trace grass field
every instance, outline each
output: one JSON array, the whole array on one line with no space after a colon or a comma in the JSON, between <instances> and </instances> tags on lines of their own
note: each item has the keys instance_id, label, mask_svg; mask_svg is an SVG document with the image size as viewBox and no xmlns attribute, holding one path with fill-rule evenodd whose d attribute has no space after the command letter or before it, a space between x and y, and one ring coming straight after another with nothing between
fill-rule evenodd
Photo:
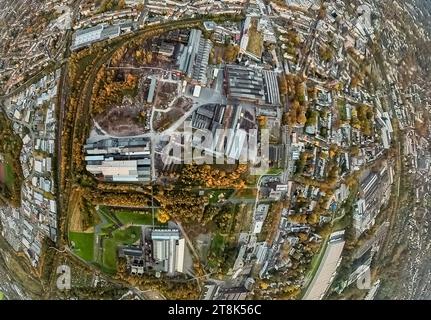
<instances>
[{"instance_id":1,"label":"grass field","mask_svg":"<svg viewBox=\"0 0 431 320\"><path fill-rule=\"evenodd\" d=\"M12 159L9 157L5 157L5 163L1 164L0 165L1 166L0 171L0 183L4 183L4 184L9 190L13 190L15 181L15 175L14 170L12 164Z\"/></svg>"},{"instance_id":2,"label":"grass field","mask_svg":"<svg viewBox=\"0 0 431 320\"><path fill-rule=\"evenodd\" d=\"M226 241L225 237L219 233L215 234L211 242L211 247L210 249L213 254L217 257L221 256L223 253L225 245L225 241Z\"/></svg>"},{"instance_id":3,"label":"grass field","mask_svg":"<svg viewBox=\"0 0 431 320\"><path fill-rule=\"evenodd\" d=\"M1 161L0 164L0 184L6 183L5 182L5 170L4 165Z\"/></svg>"},{"instance_id":4,"label":"grass field","mask_svg":"<svg viewBox=\"0 0 431 320\"><path fill-rule=\"evenodd\" d=\"M212 268L216 268L219 264L219 260L223 255L225 247L225 243L226 241L225 236L224 236L219 233L217 233L213 236L208 257L207 263L208 267Z\"/></svg>"},{"instance_id":5,"label":"grass field","mask_svg":"<svg viewBox=\"0 0 431 320\"><path fill-rule=\"evenodd\" d=\"M115 212L116 217L124 224L148 225L152 225L152 216L151 212L147 211L137 211L121 210ZM157 225L157 221L155 218L155 222Z\"/></svg>"},{"instance_id":6,"label":"grass field","mask_svg":"<svg viewBox=\"0 0 431 320\"><path fill-rule=\"evenodd\" d=\"M117 265L116 266L117 260L117 244L115 240L111 239L105 239L103 242L103 269L107 272L111 273L115 273Z\"/></svg>"},{"instance_id":7,"label":"grass field","mask_svg":"<svg viewBox=\"0 0 431 320\"><path fill-rule=\"evenodd\" d=\"M100 264L101 269L108 273L115 273L117 264L117 251L119 246L124 245L130 245L140 240L142 231L141 225L152 225L152 216L148 211L126 210L119 210L109 207L100 206L98 212L102 221L102 225L98 226L100 230L99 235L102 239L102 247L96 263Z\"/></svg>"},{"instance_id":8,"label":"grass field","mask_svg":"<svg viewBox=\"0 0 431 320\"><path fill-rule=\"evenodd\" d=\"M2 155L3 168L0 177L2 184L1 190L3 196L6 196L6 201L16 207L20 205L21 184L22 174L19 162L20 151L22 146L22 141L19 136L15 134L9 120L3 112L0 112L0 134L2 138L2 141L0 145L0 151Z\"/></svg>"},{"instance_id":9,"label":"grass field","mask_svg":"<svg viewBox=\"0 0 431 320\"><path fill-rule=\"evenodd\" d=\"M222 235L218 233L213 237L213 239L211 245L211 250L213 250L216 254L217 255L221 255L224 249L225 245L225 237Z\"/></svg>"},{"instance_id":10,"label":"grass field","mask_svg":"<svg viewBox=\"0 0 431 320\"><path fill-rule=\"evenodd\" d=\"M141 235L141 227L137 226L131 226L126 229L122 230L117 230L112 233L113 237L113 238L119 245L124 244L132 244L139 240Z\"/></svg>"},{"instance_id":11,"label":"grass field","mask_svg":"<svg viewBox=\"0 0 431 320\"><path fill-rule=\"evenodd\" d=\"M74 243L73 249L74 253L78 255L80 257L87 261L92 261L94 257L94 233L71 232L69 232L69 237L70 241Z\"/></svg>"},{"instance_id":12,"label":"grass field","mask_svg":"<svg viewBox=\"0 0 431 320\"><path fill-rule=\"evenodd\" d=\"M137 226L132 226L122 230L116 230L112 232L112 237L104 237L103 242L103 253L102 257L101 266L103 270L109 273L115 273L117 265L117 252L118 246L125 245L129 245L134 243L140 239L141 235L141 227Z\"/></svg>"}]
</instances>

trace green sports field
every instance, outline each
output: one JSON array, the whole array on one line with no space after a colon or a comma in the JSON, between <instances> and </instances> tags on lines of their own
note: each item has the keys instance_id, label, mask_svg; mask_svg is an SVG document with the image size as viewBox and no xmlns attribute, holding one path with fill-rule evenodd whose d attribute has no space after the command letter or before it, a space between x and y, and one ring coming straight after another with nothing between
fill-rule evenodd
<instances>
[{"instance_id":1,"label":"green sports field","mask_svg":"<svg viewBox=\"0 0 431 320\"><path fill-rule=\"evenodd\" d=\"M92 261L94 256L94 233L73 232L69 232L69 237L71 244L73 241L73 250L75 254L76 254L83 259L87 261Z\"/></svg>"}]
</instances>

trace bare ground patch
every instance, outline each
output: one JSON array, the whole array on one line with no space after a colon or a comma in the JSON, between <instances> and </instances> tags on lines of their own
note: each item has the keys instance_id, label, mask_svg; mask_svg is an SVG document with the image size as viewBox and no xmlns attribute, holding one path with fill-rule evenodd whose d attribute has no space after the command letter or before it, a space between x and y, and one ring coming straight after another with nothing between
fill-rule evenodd
<instances>
[{"instance_id":1,"label":"bare ground patch","mask_svg":"<svg viewBox=\"0 0 431 320\"><path fill-rule=\"evenodd\" d=\"M157 89L156 99L154 104L155 108L160 109L164 109L176 98L178 85L177 83L167 82L159 82Z\"/></svg>"},{"instance_id":2,"label":"bare ground patch","mask_svg":"<svg viewBox=\"0 0 431 320\"><path fill-rule=\"evenodd\" d=\"M76 232L94 232L94 227L89 223L89 219L88 215L93 213L88 211L88 207L87 209L86 206L85 200L83 196L84 192L78 188L73 188L70 199L69 216L69 231Z\"/></svg>"},{"instance_id":3,"label":"bare ground patch","mask_svg":"<svg viewBox=\"0 0 431 320\"><path fill-rule=\"evenodd\" d=\"M192 105L192 101L188 98L181 97L176 100L174 104L170 110L166 112L158 112L155 114L154 121L153 125L155 130L162 131L166 129L170 126L182 116L190 109Z\"/></svg>"},{"instance_id":4,"label":"bare ground patch","mask_svg":"<svg viewBox=\"0 0 431 320\"><path fill-rule=\"evenodd\" d=\"M98 117L95 119L102 128L108 133L115 136L123 136L138 135L146 132L143 122L141 124L139 120L141 112L145 112L145 108L133 105L129 105L125 106L117 106L112 108L103 115Z\"/></svg>"}]
</instances>

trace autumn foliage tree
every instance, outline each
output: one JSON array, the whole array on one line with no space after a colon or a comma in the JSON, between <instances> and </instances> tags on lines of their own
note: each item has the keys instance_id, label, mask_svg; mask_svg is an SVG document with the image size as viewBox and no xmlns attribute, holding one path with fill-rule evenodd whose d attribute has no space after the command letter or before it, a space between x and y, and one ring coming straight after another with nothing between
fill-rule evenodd
<instances>
[{"instance_id":1,"label":"autumn foliage tree","mask_svg":"<svg viewBox=\"0 0 431 320\"><path fill-rule=\"evenodd\" d=\"M280 76L278 80L279 86L279 90L281 95L284 95L288 93L288 89L287 84L286 77L282 75L283 76Z\"/></svg>"},{"instance_id":2,"label":"autumn foliage tree","mask_svg":"<svg viewBox=\"0 0 431 320\"><path fill-rule=\"evenodd\" d=\"M223 58L227 63L231 63L235 61L238 55L239 51L239 46L231 44L230 44L225 47Z\"/></svg>"},{"instance_id":3,"label":"autumn foliage tree","mask_svg":"<svg viewBox=\"0 0 431 320\"><path fill-rule=\"evenodd\" d=\"M184 223L189 223L202 222L203 220L205 207L208 202L208 198L205 196L200 196L195 192L185 189L178 190L177 188L173 190L166 190L155 195L154 196L155 200L160 204L160 210L169 214L171 217Z\"/></svg>"},{"instance_id":4,"label":"autumn foliage tree","mask_svg":"<svg viewBox=\"0 0 431 320\"><path fill-rule=\"evenodd\" d=\"M319 52L320 57L323 61L328 62L332 59L333 55L331 49L327 46L322 46L324 47L320 47Z\"/></svg>"},{"instance_id":5,"label":"autumn foliage tree","mask_svg":"<svg viewBox=\"0 0 431 320\"><path fill-rule=\"evenodd\" d=\"M184 185L189 186L197 186L242 189L245 185L245 180L248 167L243 164L239 164L236 169L230 172L220 169L216 169L209 165L186 165L181 173L179 182Z\"/></svg>"},{"instance_id":6,"label":"autumn foliage tree","mask_svg":"<svg viewBox=\"0 0 431 320\"><path fill-rule=\"evenodd\" d=\"M108 71L102 67L99 71L96 77L96 82L93 88L92 100L92 111L93 115L97 115L102 113L108 108L113 105L121 103L122 99L126 94L135 90L137 86L138 81L138 77L130 73L126 74L123 81L115 81L115 71Z\"/></svg>"},{"instance_id":7,"label":"autumn foliage tree","mask_svg":"<svg viewBox=\"0 0 431 320\"><path fill-rule=\"evenodd\" d=\"M162 210L159 210L157 213L157 219L161 224L162 222L162 224L167 222L171 219L170 218L169 214Z\"/></svg>"}]
</instances>

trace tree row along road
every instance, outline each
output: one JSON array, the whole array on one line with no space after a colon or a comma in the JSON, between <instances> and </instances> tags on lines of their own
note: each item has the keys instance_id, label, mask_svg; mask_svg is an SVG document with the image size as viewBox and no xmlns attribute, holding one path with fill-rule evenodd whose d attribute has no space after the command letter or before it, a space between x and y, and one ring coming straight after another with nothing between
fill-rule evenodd
<instances>
[{"instance_id":1,"label":"tree row along road","mask_svg":"<svg viewBox=\"0 0 431 320\"><path fill-rule=\"evenodd\" d=\"M90 108L93 86L98 72L102 66L108 62L116 50L136 39L147 36L152 38L156 34L186 28L201 27L202 21L212 18L209 15L205 18L195 18L187 19L154 25L130 34L125 35L115 39L100 43L89 49L89 53L96 49L105 52L99 57L95 56L93 60L94 64L90 65L90 70L84 74L84 79L76 79L71 85L78 85L75 97L77 100L76 109L72 114L73 118L69 122L71 129L69 136L64 136L61 141L62 145L66 146L66 154L62 154L61 162L68 165L69 169L65 172L67 166L60 166L61 175L65 180L64 187L60 180L58 184L61 188L65 188L59 192L64 195L64 202L59 202L60 210L62 213L64 226L63 230L64 234L59 243L61 247L63 240L67 240L67 222L68 218L66 213L69 205L69 199L68 195L72 187L72 182L76 172L73 156L73 146L77 143L81 144L85 140L86 131L84 129L90 118ZM216 21L224 21L229 20L229 17L221 16L223 17L213 17L212 20ZM232 16L230 20L239 18L236 16ZM66 107L70 108L70 99L73 93L69 97L69 105ZM67 120L63 119L62 125ZM62 126L59 131L63 132ZM77 73L76 77L81 76Z\"/></svg>"}]
</instances>

